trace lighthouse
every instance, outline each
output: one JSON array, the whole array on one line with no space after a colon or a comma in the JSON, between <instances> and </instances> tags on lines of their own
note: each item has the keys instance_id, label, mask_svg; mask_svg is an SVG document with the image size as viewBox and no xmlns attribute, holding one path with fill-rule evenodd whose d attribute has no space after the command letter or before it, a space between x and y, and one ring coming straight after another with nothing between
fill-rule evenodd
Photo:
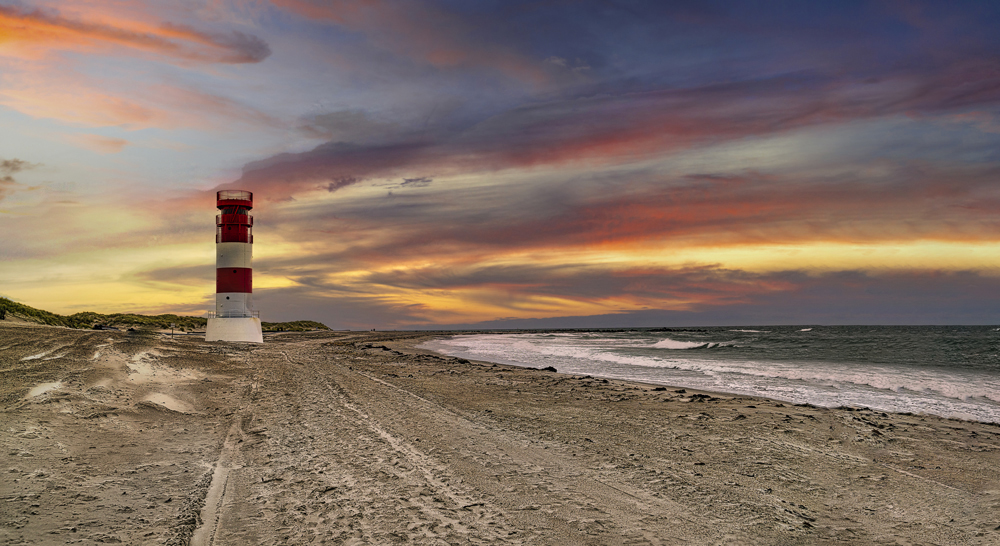
<instances>
[{"instance_id":1,"label":"lighthouse","mask_svg":"<svg viewBox=\"0 0 1000 546\"><path fill-rule=\"evenodd\" d=\"M205 341L263 342L261 324L258 312L252 309L252 234L253 218L250 213L253 203L253 192L241 190L223 190L217 192L217 207L220 212L216 217L216 299L215 310L209 314Z\"/></svg>"}]
</instances>

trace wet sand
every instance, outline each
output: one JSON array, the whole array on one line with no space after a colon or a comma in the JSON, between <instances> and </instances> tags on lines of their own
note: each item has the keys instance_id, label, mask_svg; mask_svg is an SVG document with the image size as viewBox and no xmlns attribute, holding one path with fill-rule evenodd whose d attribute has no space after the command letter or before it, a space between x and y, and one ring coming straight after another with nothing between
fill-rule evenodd
<instances>
[{"instance_id":1,"label":"wet sand","mask_svg":"<svg viewBox=\"0 0 1000 546\"><path fill-rule=\"evenodd\" d=\"M923 416L790 405L764 399L652 386L454 359L412 348L426 333L291 333L268 337L264 346L206 343L194 336L133 335L0 322L0 544L488 544L1000 544L1000 426Z\"/></svg>"}]
</instances>

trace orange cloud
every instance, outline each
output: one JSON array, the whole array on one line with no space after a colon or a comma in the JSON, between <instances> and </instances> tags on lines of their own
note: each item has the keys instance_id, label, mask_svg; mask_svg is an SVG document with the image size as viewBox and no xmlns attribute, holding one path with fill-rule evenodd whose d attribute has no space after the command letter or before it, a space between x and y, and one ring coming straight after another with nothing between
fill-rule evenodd
<instances>
[{"instance_id":1,"label":"orange cloud","mask_svg":"<svg viewBox=\"0 0 1000 546\"><path fill-rule=\"evenodd\" d=\"M0 104L28 115L39 118L52 118L88 126L123 126L134 127L171 126L175 124L174 117L164 109L139 103L135 101L103 92L77 83L61 82L52 82L36 76L23 76L18 83L0 89Z\"/></svg>"},{"instance_id":2,"label":"orange cloud","mask_svg":"<svg viewBox=\"0 0 1000 546\"><path fill-rule=\"evenodd\" d=\"M78 134L68 137L70 141L79 146L98 153L107 154L120 153L129 142L124 139L94 134Z\"/></svg>"},{"instance_id":3,"label":"orange cloud","mask_svg":"<svg viewBox=\"0 0 1000 546\"><path fill-rule=\"evenodd\" d=\"M251 125L268 126L275 127L280 126L284 123L277 118L259 110L249 107L231 98L204 92L193 88L168 85L158 85L149 87L150 96L155 97L155 102L171 106L174 115L186 120L186 124L193 125L203 124L206 119L217 119L224 120L228 123L235 122Z\"/></svg>"},{"instance_id":4,"label":"orange cloud","mask_svg":"<svg viewBox=\"0 0 1000 546\"><path fill-rule=\"evenodd\" d=\"M254 125L277 125L274 118L231 99L190 88L171 85L149 86L129 82L125 90L112 90L107 80L85 77L68 66L68 61L43 59L51 53L60 51L108 54L133 53L154 55L172 62L238 63L259 62L271 54L268 45L256 37L237 32L204 32L182 24L144 22L134 18L144 14L122 14L119 10L97 9L69 14L48 10L0 6L0 59L5 57L4 80L0 89L0 104L36 118L49 118L91 127L119 126L131 129L188 127L209 128L231 125L232 121ZM75 143L106 153L120 150L123 143L83 137Z\"/></svg>"},{"instance_id":5,"label":"orange cloud","mask_svg":"<svg viewBox=\"0 0 1000 546\"><path fill-rule=\"evenodd\" d=\"M234 122L246 125L278 127L282 122L272 116L228 98L191 88L168 85L155 85L142 88L142 92L122 95L89 85L85 79L42 69L28 71L16 72L8 78L8 84L0 88L0 104L33 117L54 119L89 127L124 127L129 129L193 127L211 129L219 127L230 128Z\"/></svg>"},{"instance_id":6,"label":"orange cloud","mask_svg":"<svg viewBox=\"0 0 1000 546\"><path fill-rule=\"evenodd\" d=\"M222 63L257 63L270 55L270 49L264 41L254 36L238 32L203 32L184 25L167 23L156 26L129 20L108 21L109 16L95 15L101 19L88 21L61 16L56 12L0 5L0 52L20 56L39 56L51 50L95 50L123 48L150 53L176 60Z\"/></svg>"}]
</instances>

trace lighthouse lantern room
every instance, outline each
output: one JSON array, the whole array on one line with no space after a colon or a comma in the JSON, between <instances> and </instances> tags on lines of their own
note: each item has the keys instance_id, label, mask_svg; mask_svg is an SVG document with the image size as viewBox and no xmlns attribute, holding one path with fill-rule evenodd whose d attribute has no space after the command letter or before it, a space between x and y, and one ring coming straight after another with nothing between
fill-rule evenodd
<instances>
[{"instance_id":1,"label":"lighthouse lantern room","mask_svg":"<svg viewBox=\"0 0 1000 546\"><path fill-rule=\"evenodd\" d=\"M216 284L216 304L214 312L210 312L206 332L206 341L262 342L262 330L259 315L252 307L252 270L253 218L250 213L253 203L253 192L241 190L222 190L217 193L217 207L220 212L216 217L216 253L217 257Z\"/></svg>"}]
</instances>

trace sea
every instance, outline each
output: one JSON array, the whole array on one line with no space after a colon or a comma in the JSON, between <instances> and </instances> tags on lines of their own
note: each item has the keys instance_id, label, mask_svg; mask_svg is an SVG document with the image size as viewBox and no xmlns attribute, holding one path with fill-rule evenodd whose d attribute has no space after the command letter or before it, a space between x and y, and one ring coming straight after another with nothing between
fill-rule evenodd
<instances>
[{"instance_id":1,"label":"sea","mask_svg":"<svg viewBox=\"0 0 1000 546\"><path fill-rule=\"evenodd\" d=\"M805 403L826 407L863 407L890 412L925 414L1000 424L1000 328L989 326L762 326L754 327L664 328L613 330L585 330L514 333L503 332L448 336L423 343L420 347L456 357L535 368L555 367L559 372L742 395L760 396L792 403Z\"/></svg>"}]
</instances>

